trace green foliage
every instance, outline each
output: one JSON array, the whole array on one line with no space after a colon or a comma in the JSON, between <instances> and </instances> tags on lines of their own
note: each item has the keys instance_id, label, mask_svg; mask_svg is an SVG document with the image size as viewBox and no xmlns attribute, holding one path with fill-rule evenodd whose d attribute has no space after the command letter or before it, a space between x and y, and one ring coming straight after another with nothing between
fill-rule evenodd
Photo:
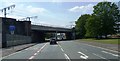
<instances>
[{"instance_id":1,"label":"green foliage","mask_svg":"<svg viewBox=\"0 0 120 61\"><path fill-rule=\"evenodd\" d=\"M100 18L99 22L101 22L100 27L101 25L101 34L103 35L114 34L115 33L114 26L117 24L115 22L119 21L118 20L118 13L119 13L117 5L113 3L109 2L101 2L99 3L95 6L94 7L93 13L94 11L93 15L95 15Z\"/></svg>"},{"instance_id":2,"label":"green foliage","mask_svg":"<svg viewBox=\"0 0 120 61\"><path fill-rule=\"evenodd\" d=\"M99 37L97 36L103 36L104 35L105 36L109 34L115 34L115 31L114 26L116 26L116 22L120 22L120 16L118 8L116 4L109 2L99 2L96 6L92 7L94 8L93 13L92 15L87 14L83 15L81 15L81 17L77 20L76 25L75 29L76 27L76 36L81 37L87 36L88 37L97 37L95 36Z\"/></svg>"},{"instance_id":3,"label":"green foliage","mask_svg":"<svg viewBox=\"0 0 120 61\"><path fill-rule=\"evenodd\" d=\"M88 17L89 19L90 15L88 14L84 14L86 15L81 15L81 17L77 20L75 30L76 28L76 34L78 37L76 38L81 38L85 36L86 32L86 31L85 27L84 27L87 20Z\"/></svg>"},{"instance_id":4,"label":"green foliage","mask_svg":"<svg viewBox=\"0 0 120 61\"><path fill-rule=\"evenodd\" d=\"M88 18L86 23L85 28L87 30L86 33L86 37L95 37L100 35L101 31L101 25L100 27L101 23L100 20L97 16L93 15L92 16Z\"/></svg>"},{"instance_id":5,"label":"green foliage","mask_svg":"<svg viewBox=\"0 0 120 61\"><path fill-rule=\"evenodd\" d=\"M93 42L95 42L107 44L120 44L119 40L120 40L120 39L95 39L91 38L92 39L89 38L87 39L80 39L80 41Z\"/></svg>"}]
</instances>

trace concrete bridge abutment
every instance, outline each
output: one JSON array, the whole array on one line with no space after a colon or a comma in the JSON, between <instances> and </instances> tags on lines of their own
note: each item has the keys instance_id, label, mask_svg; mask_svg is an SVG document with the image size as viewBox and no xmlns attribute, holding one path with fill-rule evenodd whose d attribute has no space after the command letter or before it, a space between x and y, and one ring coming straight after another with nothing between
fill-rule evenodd
<instances>
[{"instance_id":1,"label":"concrete bridge abutment","mask_svg":"<svg viewBox=\"0 0 120 61\"><path fill-rule=\"evenodd\" d=\"M35 31L37 30L33 31L32 32L32 36L31 34L32 40L32 42L37 43L45 42L45 32L41 31Z\"/></svg>"}]
</instances>

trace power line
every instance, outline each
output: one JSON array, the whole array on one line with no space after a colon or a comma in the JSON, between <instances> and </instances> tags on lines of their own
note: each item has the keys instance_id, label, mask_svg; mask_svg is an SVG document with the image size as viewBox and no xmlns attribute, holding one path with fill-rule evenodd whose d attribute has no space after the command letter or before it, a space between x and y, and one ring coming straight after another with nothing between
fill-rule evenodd
<instances>
[{"instance_id":1,"label":"power line","mask_svg":"<svg viewBox=\"0 0 120 61\"><path fill-rule=\"evenodd\" d=\"M11 6L6 7L0 10L0 11L4 12L4 15L6 19L7 12L6 14L7 10L9 10L15 8L15 5L11 5Z\"/></svg>"}]
</instances>

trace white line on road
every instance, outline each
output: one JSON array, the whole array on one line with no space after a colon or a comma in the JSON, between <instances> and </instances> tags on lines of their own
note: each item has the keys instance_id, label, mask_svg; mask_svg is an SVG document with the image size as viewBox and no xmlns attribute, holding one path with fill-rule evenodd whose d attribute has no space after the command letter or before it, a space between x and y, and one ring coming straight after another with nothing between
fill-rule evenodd
<instances>
[{"instance_id":1,"label":"white line on road","mask_svg":"<svg viewBox=\"0 0 120 61\"><path fill-rule=\"evenodd\" d=\"M58 45L61 49L64 53L64 51L63 49L59 44L59 42Z\"/></svg>"},{"instance_id":2,"label":"white line on road","mask_svg":"<svg viewBox=\"0 0 120 61\"><path fill-rule=\"evenodd\" d=\"M97 54L93 53L92 54L99 57L103 59L107 59Z\"/></svg>"},{"instance_id":3,"label":"white line on road","mask_svg":"<svg viewBox=\"0 0 120 61\"><path fill-rule=\"evenodd\" d=\"M3 59L10 56L14 55L18 53L20 53L24 50L21 50L22 51L15 52L6 56L2 57L2 59ZM25 50L27 50L31 48L31 47L27 48ZM37 43L36 45L38 45Z\"/></svg>"},{"instance_id":4,"label":"white line on road","mask_svg":"<svg viewBox=\"0 0 120 61\"><path fill-rule=\"evenodd\" d=\"M67 60L71 61L67 54L64 54L66 59L69 59Z\"/></svg>"},{"instance_id":5,"label":"white line on road","mask_svg":"<svg viewBox=\"0 0 120 61\"><path fill-rule=\"evenodd\" d=\"M65 51L61 48L61 49L63 52Z\"/></svg>"},{"instance_id":6,"label":"white line on road","mask_svg":"<svg viewBox=\"0 0 120 61\"><path fill-rule=\"evenodd\" d=\"M47 43L41 47L36 53L33 53L35 54L28 59L33 59L35 56L36 55L40 52L41 52L43 48L47 45Z\"/></svg>"},{"instance_id":7,"label":"white line on road","mask_svg":"<svg viewBox=\"0 0 120 61\"><path fill-rule=\"evenodd\" d=\"M38 49L37 53L41 52L39 51Z\"/></svg>"},{"instance_id":8,"label":"white line on road","mask_svg":"<svg viewBox=\"0 0 120 61\"><path fill-rule=\"evenodd\" d=\"M61 49L62 47L58 44Z\"/></svg>"},{"instance_id":9,"label":"white line on road","mask_svg":"<svg viewBox=\"0 0 120 61\"><path fill-rule=\"evenodd\" d=\"M37 52L43 51L41 50L48 44L46 43L45 45L40 48Z\"/></svg>"},{"instance_id":10,"label":"white line on road","mask_svg":"<svg viewBox=\"0 0 120 61\"><path fill-rule=\"evenodd\" d=\"M111 53L110 52L102 51L104 53L110 54L114 56L118 56L117 57L120 55Z\"/></svg>"},{"instance_id":11,"label":"white line on road","mask_svg":"<svg viewBox=\"0 0 120 61\"><path fill-rule=\"evenodd\" d=\"M35 57L33 56L32 56L28 59L33 59Z\"/></svg>"},{"instance_id":12,"label":"white line on road","mask_svg":"<svg viewBox=\"0 0 120 61\"><path fill-rule=\"evenodd\" d=\"M29 50L27 49L29 48L25 49L25 50Z\"/></svg>"},{"instance_id":13,"label":"white line on road","mask_svg":"<svg viewBox=\"0 0 120 61\"><path fill-rule=\"evenodd\" d=\"M91 45L83 43L85 45L86 45L98 48L102 49L113 52L118 53L120 53L120 52L109 49L108 49L101 47Z\"/></svg>"},{"instance_id":14,"label":"white line on road","mask_svg":"<svg viewBox=\"0 0 120 61\"><path fill-rule=\"evenodd\" d=\"M81 52L77 52L80 54L83 54L79 57L81 58L86 59L88 59L88 56Z\"/></svg>"},{"instance_id":15,"label":"white line on road","mask_svg":"<svg viewBox=\"0 0 120 61\"><path fill-rule=\"evenodd\" d=\"M3 60L5 58L11 56L18 53L22 52L23 51L19 51L14 53L13 53L9 55L2 57Z\"/></svg>"},{"instance_id":16,"label":"white line on road","mask_svg":"<svg viewBox=\"0 0 120 61\"><path fill-rule=\"evenodd\" d=\"M34 55L37 55L37 53L34 53Z\"/></svg>"},{"instance_id":17,"label":"white line on road","mask_svg":"<svg viewBox=\"0 0 120 61\"><path fill-rule=\"evenodd\" d=\"M69 60L67 61L71 61L69 57L65 52L63 48L59 45L59 42L58 45L61 49L64 54L65 58Z\"/></svg>"}]
</instances>

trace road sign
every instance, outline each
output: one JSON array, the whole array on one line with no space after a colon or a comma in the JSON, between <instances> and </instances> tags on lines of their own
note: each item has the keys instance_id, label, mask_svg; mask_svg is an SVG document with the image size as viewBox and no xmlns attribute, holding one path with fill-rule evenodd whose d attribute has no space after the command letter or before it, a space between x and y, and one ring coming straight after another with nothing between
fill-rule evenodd
<instances>
[{"instance_id":1,"label":"road sign","mask_svg":"<svg viewBox=\"0 0 120 61\"><path fill-rule=\"evenodd\" d=\"M15 26L14 25L10 25L9 28L10 33L13 34L14 34L15 28Z\"/></svg>"}]
</instances>

